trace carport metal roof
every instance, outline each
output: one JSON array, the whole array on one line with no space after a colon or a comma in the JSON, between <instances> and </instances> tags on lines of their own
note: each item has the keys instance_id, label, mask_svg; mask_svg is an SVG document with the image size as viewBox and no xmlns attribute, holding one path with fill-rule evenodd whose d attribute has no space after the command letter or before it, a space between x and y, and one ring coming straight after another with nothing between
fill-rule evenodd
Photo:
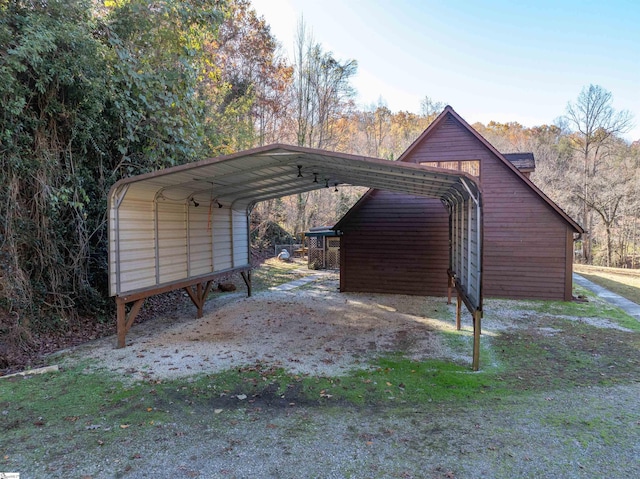
<instances>
[{"instance_id":1,"label":"carport metal roof","mask_svg":"<svg viewBox=\"0 0 640 479\"><path fill-rule=\"evenodd\" d=\"M378 189L408 193L413 195L447 199L466 193L468 188L477 189L474 179L465 173L379 159L315 149L277 144L244 151L234 154L179 166L120 180L114 187L113 192L138 190L142 195L151 197L188 198L198 195L210 195L219 203L237 210L253 206L257 202L323 188L333 188L343 185L363 186Z\"/></svg>"}]
</instances>

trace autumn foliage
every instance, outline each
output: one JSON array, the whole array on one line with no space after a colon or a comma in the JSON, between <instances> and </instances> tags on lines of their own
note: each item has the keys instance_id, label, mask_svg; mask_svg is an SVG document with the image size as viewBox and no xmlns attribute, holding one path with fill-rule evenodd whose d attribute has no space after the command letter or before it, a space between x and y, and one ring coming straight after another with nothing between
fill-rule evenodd
<instances>
[{"instance_id":1,"label":"autumn foliage","mask_svg":"<svg viewBox=\"0 0 640 479\"><path fill-rule=\"evenodd\" d=\"M293 59L285 58L265 21L256 15L248 0L115 0L100 2L88 0L0 0L0 340L28 344L32 335L52 329L68 330L78 317L108 318L106 196L111 185L121 178L274 142L328 149L395 160L416 138L445 106L426 97L419 113L390 111L383 101L364 107L355 104L351 80L357 69L356 59L340 60L315 42L301 21ZM546 193L589 229L589 254L582 259L614 265L637 265L639 144L627 144L619 135L625 128L609 129L605 121L587 132L580 129L583 119L576 108L568 110L564 124L527 127L514 123L473 126L502 152L534 151L538 166L533 178ZM275 200L257 206L254 226L265 231L278 225L294 237L308 227L335 222L355 202L363 190L343 188ZM605 106L610 105L606 90L599 90ZM573 106L590 99L586 93Z\"/></svg>"}]
</instances>

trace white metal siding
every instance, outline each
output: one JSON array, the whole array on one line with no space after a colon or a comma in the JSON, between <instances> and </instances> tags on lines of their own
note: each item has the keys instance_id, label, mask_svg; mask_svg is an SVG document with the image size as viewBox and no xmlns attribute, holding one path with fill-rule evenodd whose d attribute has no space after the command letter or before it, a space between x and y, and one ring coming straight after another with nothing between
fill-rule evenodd
<instances>
[{"instance_id":1,"label":"white metal siding","mask_svg":"<svg viewBox=\"0 0 640 479\"><path fill-rule=\"evenodd\" d=\"M477 307L481 305L481 264L482 260L481 251L481 212L479 204L472 198L467 195L464 199L460 198L452 205L451 211L451 268L456 275L458 284L462 286L467 296Z\"/></svg>"},{"instance_id":2,"label":"white metal siding","mask_svg":"<svg viewBox=\"0 0 640 479\"><path fill-rule=\"evenodd\" d=\"M247 219L246 214L243 212L233 210L233 230L234 234L233 251L233 267L248 264L248 242Z\"/></svg>"},{"instance_id":3,"label":"white metal siding","mask_svg":"<svg viewBox=\"0 0 640 479\"><path fill-rule=\"evenodd\" d=\"M186 208L184 204L166 202L162 201L158 201L158 263L159 267L158 280L158 284L161 284L186 278L188 277L187 264L187 249Z\"/></svg>"},{"instance_id":4,"label":"white metal siding","mask_svg":"<svg viewBox=\"0 0 640 479\"><path fill-rule=\"evenodd\" d=\"M246 214L242 211L233 211L228 207L219 208L215 202L211 206L200 199L198 208L192 202L160 197L155 201L149 200L147 188L140 189L132 188L124 195L122 202L112 201L110 213L110 287L112 294L123 294L132 291L161 285L221 271L234 267L246 266L249 262Z\"/></svg>"},{"instance_id":5,"label":"white metal siding","mask_svg":"<svg viewBox=\"0 0 640 479\"><path fill-rule=\"evenodd\" d=\"M218 271L233 267L232 261L231 220L229 208L221 208L213 207L213 249L215 270Z\"/></svg>"},{"instance_id":6,"label":"white metal siding","mask_svg":"<svg viewBox=\"0 0 640 479\"><path fill-rule=\"evenodd\" d=\"M189 210L189 276L196 276L206 274L213 271L212 255L212 225L209 220L209 215L210 209L208 204L201 204L197 207L190 203Z\"/></svg>"},{"instance_id":7,"label":"white metal siding","mask_svg":"<svg viewBox=\"0 0 640 479\"><path fill-rule=\"evenodd\" d=\"M117 233L119 244L119 255L120 291L127 291L156 285L155 270L154 219L152 202L125 198L118 211L118 219L119 223ZM112 241L115 256L115 237Z\"/></svg>"}]
</instances>

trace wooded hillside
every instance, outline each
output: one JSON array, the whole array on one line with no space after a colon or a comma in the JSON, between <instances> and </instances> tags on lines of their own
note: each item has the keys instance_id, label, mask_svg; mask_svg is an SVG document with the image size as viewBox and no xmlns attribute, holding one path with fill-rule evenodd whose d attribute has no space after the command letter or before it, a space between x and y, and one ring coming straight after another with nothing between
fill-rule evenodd
<instances>
[{"instance_id":1,"label":"wooded hillside","mask_svg":"<svg viewBox=\"0 0 640 479\"><path fill-rule=\"evenodd\" d=\"M307 26L300 22L292 64L282 56L267 24L253 12L249 0L43 0L0 0L0 341L28 345L34 334L52 329L65 330L77 317L110 318L112 305L107 300L106 195L111 185L120 178L275 142L326 149L395 160L445 107L425 94L419 113L389 111L384 102L364 107L355 104L351 80L357 71L357 59L338 59L314 40ZM612 109L612 94L600 86L588 85L566 106L558 105L559 124L527 127L511 122L472 125L501 152L534 152L537 164L533 182L588 230L578 260L593 264L638 266L640 141L630 144L621 137L632 124L629 113ZM359 197L363 189L324 190L266 202L257 206L252 220L258 229L274 223L293 235L318 225L335 223Z\"/></svg>"}]
</instances>

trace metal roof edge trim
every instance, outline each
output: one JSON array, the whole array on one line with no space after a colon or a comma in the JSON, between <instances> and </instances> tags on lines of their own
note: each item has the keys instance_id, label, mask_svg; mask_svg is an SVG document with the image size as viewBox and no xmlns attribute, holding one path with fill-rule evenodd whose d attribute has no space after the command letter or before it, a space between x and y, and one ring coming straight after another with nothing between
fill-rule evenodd
<instances>
[{"instance_id":1,"label":"metal roof edge trim","mask_svg":"<svg viewBox=\"0 0 640 479\"><path fill-rule=\"evenodd\" d=\"M230 154L175 166L138 175L123 178L114 183L107 194L110 202L115 191L125 185L144 181L150 179L205 167L212 164L221 163L244 157L271 153L280 150L295 154L303 154L327 156L386 167L398 168L409 171L424 172L432 173L438 176L463 177L472 182L480 192L480 187L475 178L465 172L449 170L410 163L388 160L326 150L276 143Z\"/></svg>"}]
</instances>

